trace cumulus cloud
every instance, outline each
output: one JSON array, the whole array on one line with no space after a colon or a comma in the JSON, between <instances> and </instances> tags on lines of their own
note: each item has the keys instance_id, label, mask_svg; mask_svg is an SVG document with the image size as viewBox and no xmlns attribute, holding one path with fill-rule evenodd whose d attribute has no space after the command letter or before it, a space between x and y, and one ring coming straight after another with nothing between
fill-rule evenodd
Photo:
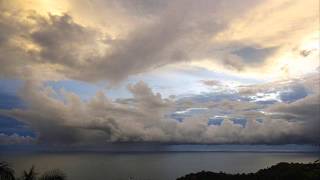
<instances>
[{"instance_id":1,"label":"cumulus cloud","mask_svg":"<svg viewBox=\"0 0 320 180\"><path fill-rule=\"evenodd\" d=\"M114 102L108 99L102 92L98 92L97 95L87 102L81 101L79 96L65 91L59 92L64 99L63 101L54 98L55 95L52 89L46 89L31 82L26 84L22 96L31 107L27 110L18 109L7 111L1 111L3 113L21 120L26 123L37 132L39 132L38 138L40 142L56 144L63 143L77 143L81 142L90 143L109 141L153 141L151 140L160 141L165 137L166 126L170 126L170 122L163 122L162 112L170 106L170 100L162 99L159 94L155 94L142 82L128 87L133 94L134 98L123 101Z\"/></svg>"},{"instance_id":2,"label":"cumulus cloud","mask_svg":"<svg viewBox=\"0 0 320 180\"><path fill-rule=\"evenodd\" d=\"M292 103L288 104L284 103L280 103L272 106L267 109L268 112L270 112L272 117L275 118L281 118L285 119L289 121L298 122L305 124L303 131L308 138L309 136L309 140L319 143L320 135L319 129L320 125L320 97L319 93L311 95L310 95L306 97Z\"/></svg>"},{"instance_id":3,"label":"cumulus cloud","mask_svg":"<svg viewBox=\"0 0 320 180\"><path fill-rule=\"evenodd\" d=\"M128 86L128 90L132 93L133 97L129 99L110 100L103 92L99 92L91 99L87 101L81 100L79 96L65 90L55 91L48 87L44 86L40 83L30 81L25 83L21 96L28 104L28 108L22 109L1 110L1 114L15 118L29 125L36 133L38 142L46 144L103 144L109 142L151 142L174 143L287 143L317 143L315 136L316 131L311 131L307 128L314 126L318 118L312 121L304 120L305 116L296 116L301 121L292 121L283 117L266 114L259 111L265 107L252 102L228 101L224 100L216 102L204 102L185 104L181 101L175 101L171 99L162 98L160 94L154 92L143 82ZM185 116L179 122L176 117L171 115L176 109L187 108L193 108L200 107L208 109L194 116ZM212 116L224 114L221 125L210 124L209 121ZM245 127L236 123L231 119L241 117L246 119ZM284 112L288 109L285 108L278 108L279 104L270 107L269 112L275 113L273 109ZM292 112L306 112L292 104L296 109Z\"/></svg>"}]
</instances>

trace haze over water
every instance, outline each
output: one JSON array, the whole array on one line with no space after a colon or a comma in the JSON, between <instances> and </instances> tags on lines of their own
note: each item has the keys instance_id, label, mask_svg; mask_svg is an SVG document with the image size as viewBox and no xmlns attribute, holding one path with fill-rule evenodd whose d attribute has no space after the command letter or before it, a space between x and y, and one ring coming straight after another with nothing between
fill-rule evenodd
<instances>
[{"instance_id":1,"label":"haze over water","mask_svg":"<svg viewBox=\"0 0 320 180\"><path fill-rule=\"evenodd\" d=\"M217 172L222 171L230 173L241 173L254 172L262 168L266 168L281 162L297 162L306 163L313 162L320 158L319 148L313 146L285 145L280 146L218 145L139 145L118 145L113 148L109 147L103 150L83 151L55 151L41 150L35 151L31 150L17 151L8 151L0 153L0 159L12 163L18 174L34 165L39 172L57 168L61 169L66 173L69 180L100 180L105 179L120 180L124 180L132 178L141 180L150 179L154 180L173 179L193 172L206 171L213 171Z\"/></svg>"}]
</instances>

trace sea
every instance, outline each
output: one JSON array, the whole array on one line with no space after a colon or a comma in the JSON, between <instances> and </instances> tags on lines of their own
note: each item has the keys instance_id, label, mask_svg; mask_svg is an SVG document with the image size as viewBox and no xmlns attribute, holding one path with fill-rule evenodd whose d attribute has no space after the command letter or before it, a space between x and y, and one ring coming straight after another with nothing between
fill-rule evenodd
<instances>
[{"instance_id":1,"label":"sea","mask_svg":"<svg viewBox=\"0 0 320 180\"><path fill-rule=\"evenodd\" d=\"M33 165L39 174L49 170L60 169L66 174L68 180L173 180L184 175L201 171L208 171L232 173L246 173L255 172L260 169L267 168L280 162L288 162L311 163L320 159L320 150L319 146L307 145L196 145L130 144L113 144L108 146L96 148L86 147L79 148L35 147L16 147L0 146L0 161L6 161L14 168L17 176L22 175L23 171L30 169Z\"/></svg>"}]
</instances>

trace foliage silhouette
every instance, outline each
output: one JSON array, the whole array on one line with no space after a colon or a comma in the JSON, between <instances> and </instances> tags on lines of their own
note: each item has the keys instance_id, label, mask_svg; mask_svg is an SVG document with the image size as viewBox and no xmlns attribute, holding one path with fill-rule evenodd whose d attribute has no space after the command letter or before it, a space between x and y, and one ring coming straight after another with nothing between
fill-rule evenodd
<instances>
[{"instance_id":1,"label":"foliage silhouette","mask_svg":"<svg viewBox=\"0 0 320 180\"><path fill-rule=\"evenodd\" d=\"M15 173L13 169L11 168L7 162L0 162L0 180L15 180L14 173Z\"/></svg>"},{"instance_id":2,"label":"foliage silhouette","mask_svg":"<svg viewBox=\"0 0 320 180\"><path fill-rule=\"evenodd\" d=\"M44 172L38 179L38 174L35 170L35 167L33 166L27 171L23 171L23 174L21 178L16 178L15 175L15 171L10 166L7 162L0 162L0 180L65 180L67 179L66 176L61 170L57 169L52 170Z\"/></svg>"},{"instance_id":3,"label":"foliage silhouette","mask_svg":"<svg viewBox=\"0 0 320 180\"><path fill-rule=\"evenodd\" d=\"M28 172L26 171L23 172L22 180L36 180L36 177L38 173L35 172L35 169L33 165Z\"/></svg>"},{"instance_id":4,"label":"foliage silhouette","mask_svg":"<svg viewBox=\"0 0 320 180\"><path fill-rule=\"evenodd\" d=\"M320 180L320 161L315 161L317 162L307 164L297 163L280 163L271 167L266 169L262 169L255 173L243 174L228 174L221 172L220 173L201 171L203 172L189 174L176 179L178 180L288 180L286 179L295 180Z\"/></svg>"}]
</instances>

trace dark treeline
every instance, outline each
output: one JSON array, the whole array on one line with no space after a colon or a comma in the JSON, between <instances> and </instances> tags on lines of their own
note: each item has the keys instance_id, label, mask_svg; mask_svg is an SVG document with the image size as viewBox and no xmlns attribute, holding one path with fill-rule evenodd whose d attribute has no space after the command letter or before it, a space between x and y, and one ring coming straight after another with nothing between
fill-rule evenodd
<instances>
[{"instance_id":1,"label":"dark treeline","mask_svg":"<svg viewBox=\"0 0 320 180\"><path fill-rule=\"evenodd\" d=\"M21 176L17 177L13 168L6 162L0 162L0 180L66 180L66 176L63 172L58 169L56 169L44 172L45 173L40 174L37 172L36 171L34 166L33 166L28 170L23 171L23 173Z\"/></svg>"},{"instance_id":2,"label":"dark treeline","mask_svg":"<svg viewBox=\"0 0 320 180\"><path fill-rule=\"evenodd\" d=\"M305 164L299 163L280 163L271 167L266 169L262 169L255 173L243 174L228 174L221 172L218 173L205 171L189 174L185 176L179 178L176 180L320 180L320 161L315 161L317 162Z\"/></svg>"}]
</instances>

